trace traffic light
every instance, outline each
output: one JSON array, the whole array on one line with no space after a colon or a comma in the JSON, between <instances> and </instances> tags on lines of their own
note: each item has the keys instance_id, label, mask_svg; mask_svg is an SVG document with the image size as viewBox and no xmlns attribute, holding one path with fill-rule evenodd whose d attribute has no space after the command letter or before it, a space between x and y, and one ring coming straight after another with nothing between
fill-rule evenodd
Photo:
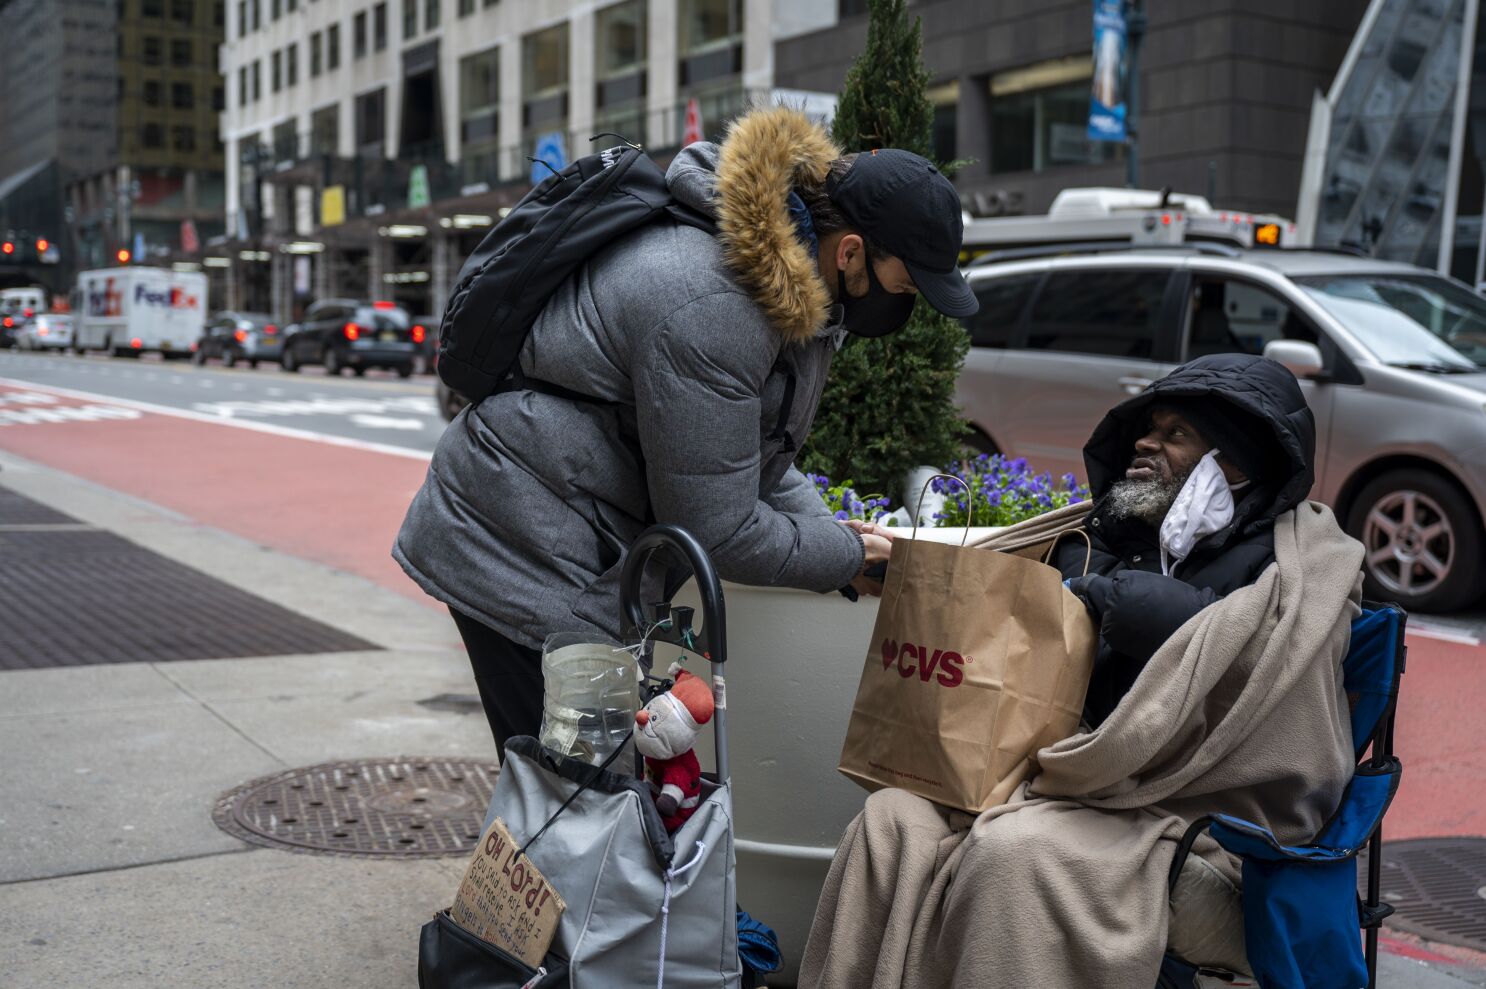
<instances>
[{"instance_id":1,"label":"traffic light","mask_svg":"<svg viewBox=\"0 0 1486 989\"><path fill-rule=\"evenodd\" d=\"M120 248L116 253L116 258L119 264L128 264L131 259L131 252L127 249Z\"/></svg>"}]
</instances>

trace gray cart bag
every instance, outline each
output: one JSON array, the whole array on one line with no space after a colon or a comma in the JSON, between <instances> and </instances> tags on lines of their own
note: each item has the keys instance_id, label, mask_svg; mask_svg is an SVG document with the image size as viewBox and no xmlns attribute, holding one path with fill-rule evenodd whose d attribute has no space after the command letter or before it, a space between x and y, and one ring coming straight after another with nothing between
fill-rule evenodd
<instances>
[{"instance_id":1,"label":"gray cart bag","mask_svg":"<svg viewBox=\"0 0 1486 989\"><path fill-rule=\"evenodd\" d=\"M552 753L529 736L510 739L484 826L500 816L526 855L568 903L543 971L533 971L459 929L443 913L425 928L420 953L420 984L426 989L496 989L566 985L579 989L658 986L667 989L737 989L741 978L737 936L732 807L728 779L725 698L720 688L725 657L724 609L720 583L704 549L690 534L676 526L658 525L641 534L629 551L621 576L627 634L635 640L679 644L710 659L717 702L713 720L717 758L716 780L704 778L702 798L695 813L673 834L666 833L647 781ZM653 604L649 616L640 601L646 563L657 550L686 560L701 593L704 626L700 633L690 627L691 610ZM615 755L634 759L633 747L625 744Z\"/></svg>"}]
</instances>

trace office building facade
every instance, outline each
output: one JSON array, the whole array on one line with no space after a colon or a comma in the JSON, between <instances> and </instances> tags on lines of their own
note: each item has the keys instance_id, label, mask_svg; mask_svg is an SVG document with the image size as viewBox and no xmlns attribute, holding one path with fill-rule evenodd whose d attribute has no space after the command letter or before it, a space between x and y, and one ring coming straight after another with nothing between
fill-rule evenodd
<instances>
[{"instance_id":1,"label":"office building facade","mask_svg":"<svg viewBox=\"0 0 1486 989\"><path fill-rule=\"evenodd\" d=\"M817 28L834 14L830 5L769 0L233 0L220 64L227 90L221 126L227 161L227 237L208 248L207 264L227 271L229 304L294 319L313 299L345 296L395 299L417 315L438 314L458 266L493 221L547 172L531 156L558 167L596 147L588 138L607 131L661 156L682 142L688 103L695 100L705 133L713 134L751 98L772 90L774 45L781 36Z\"/></svg>"}]
</instances>

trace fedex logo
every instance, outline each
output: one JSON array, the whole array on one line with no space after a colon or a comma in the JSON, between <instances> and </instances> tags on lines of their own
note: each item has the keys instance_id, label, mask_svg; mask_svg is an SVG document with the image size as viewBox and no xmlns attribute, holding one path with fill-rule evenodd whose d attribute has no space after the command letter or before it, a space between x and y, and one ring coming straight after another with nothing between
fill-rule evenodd
<instances>
[{"instance_id":1,"label":"fedex logo","mask_svg":"<svg viewBox=\"0 0 1486 989\"><path fill-rule=\"evenodd\" d=\"M890 638L882 643L881 651L884 670L895 667L900 676L906 679L911 678L916 673L921 681L926 683L933 679L946 688L954 688L963 682L963 664L974 662L971 657L963 656L957 652L940 649L931 650L927 647L906 642L901 644Z\"/></svg>"},{"instance_id":2,"label":"fedex logo","mask_svg":"<svg viewBox=\"0 0 1486 989\"><path fill-rule=\"evenodd\" d=\"M90 315L97 316L119 316L122 311L122 295L115 283L115 279L111 277L105 279L102 288L90 288L87 297L87 310Z\"/></svg>"},{"instance_id":3,"label":"fedex logo","mask_svg":"<svg viewBox=\"0 0 1486 989\"><path fill-rule=\"evenodd\" d=\"M134 302L154 306L173 308L194 308L197 304L197 299L178 286L171 286L167 291L156 291L143 284L139 284L135 286Z\"/></svg>"}]
</instances>

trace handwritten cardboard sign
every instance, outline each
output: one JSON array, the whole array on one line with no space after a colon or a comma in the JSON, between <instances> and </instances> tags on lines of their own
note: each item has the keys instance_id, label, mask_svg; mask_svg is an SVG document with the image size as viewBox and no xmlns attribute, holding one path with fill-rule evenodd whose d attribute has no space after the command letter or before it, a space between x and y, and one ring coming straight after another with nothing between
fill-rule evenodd
<instances>
[{"instance_id":1,"label":"handwritten cardboard sign","mask_svg":"<svg viewBox=\"0 0 1486 989\"><path fill-rule=\"evenodd\" d=\"M554 938L560 917L567 907L564 901L526 855L516 856L519 846L500 819L496 818L484 835L466 871L450 912L451 918L464 929L501 948L533 968L540 966Z\"/></svg>"}]
</instances>

